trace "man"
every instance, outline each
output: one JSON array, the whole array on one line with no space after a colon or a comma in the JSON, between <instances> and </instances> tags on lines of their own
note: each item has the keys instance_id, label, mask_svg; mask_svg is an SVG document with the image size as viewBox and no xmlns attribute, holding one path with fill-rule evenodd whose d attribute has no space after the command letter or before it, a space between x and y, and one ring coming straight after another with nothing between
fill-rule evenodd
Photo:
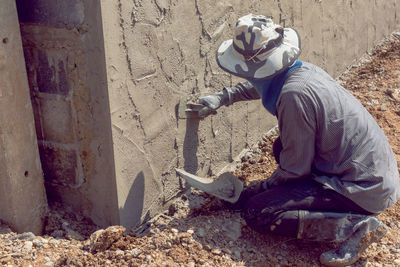
<instances>
[{"instance_id":1,"label":"man","mask_svg":"<svg viewBox=\"0 0 400 267\"><path fill-rule=\"evenodd\" d=\"M300 38L295 30L277 25L268 17L249 14L239 19L236 24L233 39L223 42L217 52L217 62L222 69L247 81L213 94L200 98L198 102L206 106L200 111L207 116L223 105L230 105L237 101L261 99L264 107L278 119L280 136L274 144L273 150L279 166L271 176L254 187L246 189L235 206L242 208L242 213L249 227L261 233L275 233L308 240L338 242L342 243L338 249L323 253L320 257L321 263L332 266L344 266L354 263L371 243L379 240L387 231L382 222L374 216L396 203L399 197L400 187L396 160L385 135L367 110L347 91L325 72L315 65L297 60L300 54Z\"/></svg>"}]
</instances>

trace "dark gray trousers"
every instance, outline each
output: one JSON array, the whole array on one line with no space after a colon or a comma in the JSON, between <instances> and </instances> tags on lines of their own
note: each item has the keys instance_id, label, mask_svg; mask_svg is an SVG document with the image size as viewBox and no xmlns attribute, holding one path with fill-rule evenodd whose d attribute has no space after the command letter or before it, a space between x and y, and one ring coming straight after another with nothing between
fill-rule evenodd
<instances>
[{"instance_id":1,"label":"dark gray trousers","mask_svg":"<svg viewBox=\"0 0 400 267\"><path fill-rule=\"evenodd\" d=\"M299 211L309 211L328 212L343 213L343 215L350 214L371 215L373 214L363 209L349 199L317 182L309 178L304 178L268 189L249 198L246 203L242 211L242 214L248 226L258 232L265 233L273 233L293 237L297 237L299 222ZM273 150L275 157L279 164L279 154L282 147L279 137L274 143Z\"/></svg>"}]
</instances>

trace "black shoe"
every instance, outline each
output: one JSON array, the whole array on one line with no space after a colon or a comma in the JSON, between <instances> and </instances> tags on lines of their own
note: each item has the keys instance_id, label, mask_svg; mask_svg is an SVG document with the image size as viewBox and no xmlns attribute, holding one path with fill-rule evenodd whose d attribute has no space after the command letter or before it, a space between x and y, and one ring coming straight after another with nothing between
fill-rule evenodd
<instances>
[{"instance_id":1,"label":"black shoe","mask_svg":"<svg viewBox=\"0 0 400 267\"><path fill-rule=\"evenodd\" d=\"M347 239L340 247L339 249L335 249L321 254L320 259L321 263L328 266L347 266L352 264L357 261L368 246L373 243L378 241L386 234L387 230L384 224L379 220L375 217L369 217L361 222L359 227L354 234Z\"/></svg>"}]
</instances>

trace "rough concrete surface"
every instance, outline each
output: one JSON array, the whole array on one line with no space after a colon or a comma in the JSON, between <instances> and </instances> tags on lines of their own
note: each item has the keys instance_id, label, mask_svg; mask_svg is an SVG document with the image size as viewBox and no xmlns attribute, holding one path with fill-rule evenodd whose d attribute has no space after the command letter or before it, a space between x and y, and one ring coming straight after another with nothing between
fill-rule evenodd
<instances>
[{"instance_id":1,"label":"rough concrete surface","mask_svg":"<svg viewBox=\"0 0 400 267\"><path fill-rule=\"evenodd\" d=\"M129 189L137 176L144 180L144 201L134 207L142 210L142 217L155 210L175 195L181 186L174 171L176 166L201 176L216 174L229 162L276 123L258 103L239 103L227 108L221 108L218 115L202 120L182 120L177 118L177 106L180 98L197 93L215 92L238 81L218 68L215 59L215 51L222 41L231 37L231 31L238 17L250 12L259 14L272 15L277 23L296 28L302 37L303 53L301 59L320 65L333 75L340 73L352 62L400 24L396 14L400 7L396 1L211 1L186 1L172 0L132 1L121 0L113 2L102 1L102 10L108 85L113 133L119 201L120 208L128 204L129 199L120 193ZM128 227L138 222L132 217L128 222L121 222ZM142 196L138 196L132 201L139 201ZM133 152L127 155L126 150Z\"/></svg>"},{"instance_id":2,"label":"rough concrete surface","mask_svg":"<svg viewBox=\"0 0 400 267\"><path fill-rule=\"evenodd\" d=\"M186 186L175 174L175 167L204 177L217 174L240 153L276 124L275 119L264 110L260 102L243 103L221 108L217 115L201 120L178 119L179 103L188 96L218 91L239 81L221 70L215 62L215 51L222 41L231 38L232 30L237 18L248 13L271 15L278 24L295 27L301 35L303 50L301 59L320 65L334 76L338 74L381 39L399 26L397 12L400 8L398 1L350 0L334 1L316 0L290 1L286 0L250 1L228 0L217 1L151 0L136 0L96 1L84 0L64 1L65 8L61 9L50 0L19 1L19 11L27 67L36 121L36 125L48 192L50 196L72 205L103 226L118 223L131 228L158 212ZM33 9L35 14L25 11L26 7ZM56 16L46 16L57 12Z\"/></svg>"},{"instance_id":3,"label":"rough concrete surface","mask_svg":"<svg viewBox=\"0 0 400 267\"><path fill-rule=\"evenodd\" d=\"M29 90L20 34L16 7L14 0L3 0L0 5L0 124L0 219L11 225L16 231L23 232L31 231L40 235L42 231L47 204L43 181L43 177L38 148L31 102L29 95Z\"/></svg>"}]
</instances>

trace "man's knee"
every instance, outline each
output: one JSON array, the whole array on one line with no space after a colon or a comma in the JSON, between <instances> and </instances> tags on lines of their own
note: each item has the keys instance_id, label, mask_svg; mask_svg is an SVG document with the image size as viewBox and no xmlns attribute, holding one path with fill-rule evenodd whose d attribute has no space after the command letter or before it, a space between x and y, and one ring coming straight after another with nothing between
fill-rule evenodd
<instances>
[{"instance_id":1,"label":"man's knee","mask_svg":"<svg viewBox=\"0 0 400 267\"><path fill-rule=\"evenodd\" d=\"M276 215L269 207L265 207L262 209L256 207L259 206L255 204L253 199L249 199L251 200L248 200L243 209L241 214L243 218L246 222L247 226L258 232L262 232L264 233L269 231L267 228L271 223L276 216Z\"/></svg>"},{"instance_id":2,"label":"man's knee","mask_svg":"<svg viewBox=\"0 0 400 267\"><path fill-rule=\"evenodd\" d=\"M246 222L247 226L257 232L264 233L271 233L275 234L288 236L293 237L297 237L298 223L298 210L289 211L277 210L267 207L261 210L254 208L250 199L246 204L246 205L242 212L242 216Z\"/></svg>"}]
</instances>

